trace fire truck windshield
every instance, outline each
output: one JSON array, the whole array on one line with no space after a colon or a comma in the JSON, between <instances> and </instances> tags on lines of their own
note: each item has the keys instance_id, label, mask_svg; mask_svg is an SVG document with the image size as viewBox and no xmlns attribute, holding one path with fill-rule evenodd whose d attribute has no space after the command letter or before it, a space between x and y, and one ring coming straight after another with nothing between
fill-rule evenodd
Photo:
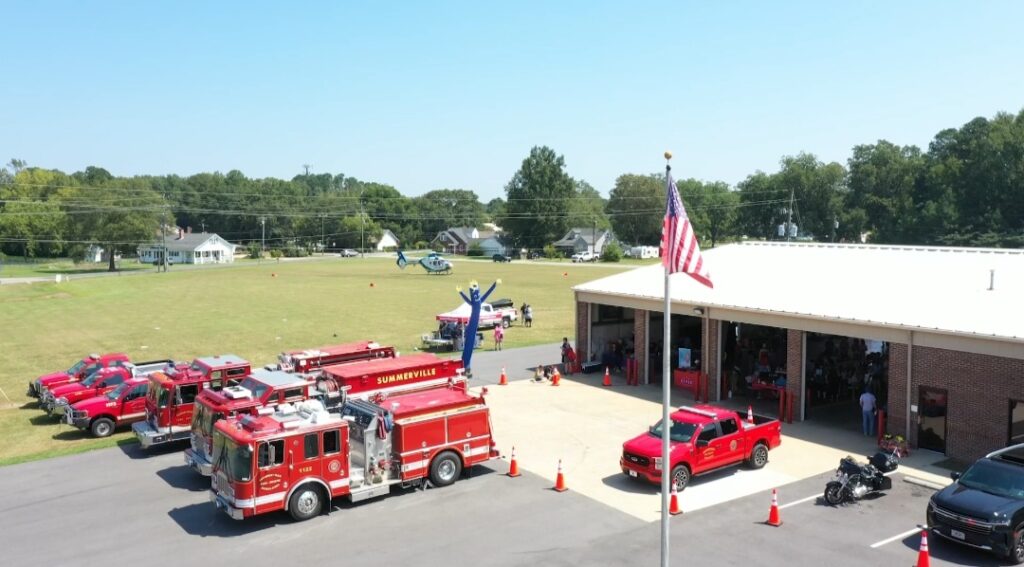
<instances>
[{"instance_id":1,"label":"fire truck windshield","mask_svg":"<svg viewBox=\"0 0 1024 567\"><path fill-rule=\"evenodd\" d=\"M119 399L122 394L134 385L129 382L125 382L115 388L106 394L106 398L113 401Z\"/></svg>"},{"instance_id":2,"label":"fire truck windshield","mask_svg":"<svg viewBox=\"0 0 1024 567\"><path fill-rule=\"evenodd\" d=\"M690 423L684 423L672 421L670 432L669 431L670 440L685 443L691 440L696 430L696 424ZM653 437L662 438L662 422L660 421L650 428L649 432Z\"/></svg>"},{"instance_id":3,"label":"fire truck windshield","mask_svg":"<svg viewBox=\"0 0 1024 567\"><path fill-rule=\"evenodd\" d=\"M224 418L224 414L220 412L216 412L201 403L196 405L193 416L192 426L193 430L199 431L208 436L212 433L214 423Z\"/></svg>"},{"instance_id":4,"label":"fire truck windshield","mask_svg":"<svg viewBox=\"0 0 1024 567\"><path fill-rule=\"evenodd\" d=\"M244 482L251 480L252 462L251 450L246 446L239 446L219 431L214 431L213 462L216 468L225 474L229 481Z\"/></svg>"},{"instance_id":5,"label":"fire truck windshield","mask_svg":"<svg viewBox=\"0 0 1024 567\"><path fill-rule=\"evenodd\" d=\"M87 363L85 360L81 360L75 364L67 370L67 374L72 375L76 375Z\"/></svg>"},{"instance_id":6,"label":"fire truck windshield","mask_svg":"<svg viewBox=\"0 0 1024 567\"><path fill-rule=\"evenodd\" d=\"M151 387L148 388L147 397L148 401L157 407L162 408L168 406L169 394L169 386L155 379L151 383Z\"/></svg>"}]
</instances>

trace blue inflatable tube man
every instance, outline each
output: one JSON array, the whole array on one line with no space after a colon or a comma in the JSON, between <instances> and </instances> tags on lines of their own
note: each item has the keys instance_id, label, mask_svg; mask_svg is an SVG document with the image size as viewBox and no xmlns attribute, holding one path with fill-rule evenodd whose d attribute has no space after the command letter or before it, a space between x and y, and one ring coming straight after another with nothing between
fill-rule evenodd
<instances>
[{"instance_id":1,"label":"blue inflatable tube man","mask_svg":"<svg viewBox=\"0 0 1024 567\"><path fill-rule=\"evenodd\" d=\"M490 287L483 295L481 295L479 286L476 281L471 282L469 290L469 296L462 292L461 288L458 288L458 292L464 301L471 306L471 315L465 330L464 339L464 348L462 356L462 360L467 376L472 376L470 364L476 341L480 315L482 305L501 282L500 279L493 283Z\"/></svg>"}]
</instances>

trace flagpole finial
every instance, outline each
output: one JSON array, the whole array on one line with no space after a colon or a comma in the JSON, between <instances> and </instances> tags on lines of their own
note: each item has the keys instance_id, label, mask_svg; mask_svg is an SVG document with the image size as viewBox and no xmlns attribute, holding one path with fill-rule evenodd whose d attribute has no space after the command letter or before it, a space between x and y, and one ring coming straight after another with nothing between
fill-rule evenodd
<instances>
[{"instance_id":1,"label":"flagpole finial","mask_svg":"<svg viewBox=\"0 0 1024 567\"><path fill-rule=\"evenodd\" d=\"M673 156L671 151L665 151L664 154L665 159L667 160L671 160Z\"/></svg>"}]
</instances>

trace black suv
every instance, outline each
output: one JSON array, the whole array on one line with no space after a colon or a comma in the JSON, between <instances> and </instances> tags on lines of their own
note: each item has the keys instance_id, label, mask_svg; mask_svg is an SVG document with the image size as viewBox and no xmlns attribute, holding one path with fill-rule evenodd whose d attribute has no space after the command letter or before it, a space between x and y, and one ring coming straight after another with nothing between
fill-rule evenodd
<instances>
[{"instance_id":1,"label":"black suv","mask_svg":"<svg viewBox=\"0 0 1024 567\"><path fill-rule=\"evenodd\" d=\"M1014 565L1024 563L1024 443L994 452L978 460L965 473L951 473L954 483L932 495L927 510L927 522L929 530L947 540L992 552L1006 558Z\"/></svg>"},{"instance_id":2,"label":"black suv","mask_svg":"<svg viewBox=\"0 0 1024 567\"><path fill-rule=\"evenodd\" d=\"M512 262L512 257L508 255L499 253L492 256L492 260L495 262Z\"/></svg>"}]
</instances>

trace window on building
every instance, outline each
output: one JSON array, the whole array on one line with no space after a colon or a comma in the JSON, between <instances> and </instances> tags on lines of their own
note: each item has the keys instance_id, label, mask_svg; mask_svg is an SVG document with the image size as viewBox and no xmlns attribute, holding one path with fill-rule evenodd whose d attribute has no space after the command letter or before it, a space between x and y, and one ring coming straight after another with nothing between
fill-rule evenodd
<instances>
[{"instance_id":1,"label":"window on building","mask_svg":"<svg viewBox=\"0 0 1024 567\"><path fill-rule=\"evenodd\" d=\"M1008 445L1024 443L1024 400L1010 400L1009 405L1009 422Z\"/></svg>"},{"instance_id":2,"label":"window on building","mask_svg":"<svg viewBox=\"0 0 1024 567\"><path fill-rule=\"evenodd\" d=\"M258 467L265 468L282 464L284 459L284 440L274 440L272 441L260 443L258 454Z\"/></svg>"},{"instance_id":3,"label":"window on building","mask_svg":"<svg viewBox=\"0 0 1024 567\"><path fill-rule=\"evenodd\" d=\"M308 460L319 456L319 435L315 433L311 434L304 435L304 458Z\"/></svg>"},{"instance_id":4,"label":"window on building","mask_svg":"<svg viewBox=\"0 0 1024 567\"><path fill-rule=\"evenodd\" d=\"M323 455L335 454L340 452L340 438L339 431L335 430L330 431L323 432Z\"/></svg>"}]
</instances>

